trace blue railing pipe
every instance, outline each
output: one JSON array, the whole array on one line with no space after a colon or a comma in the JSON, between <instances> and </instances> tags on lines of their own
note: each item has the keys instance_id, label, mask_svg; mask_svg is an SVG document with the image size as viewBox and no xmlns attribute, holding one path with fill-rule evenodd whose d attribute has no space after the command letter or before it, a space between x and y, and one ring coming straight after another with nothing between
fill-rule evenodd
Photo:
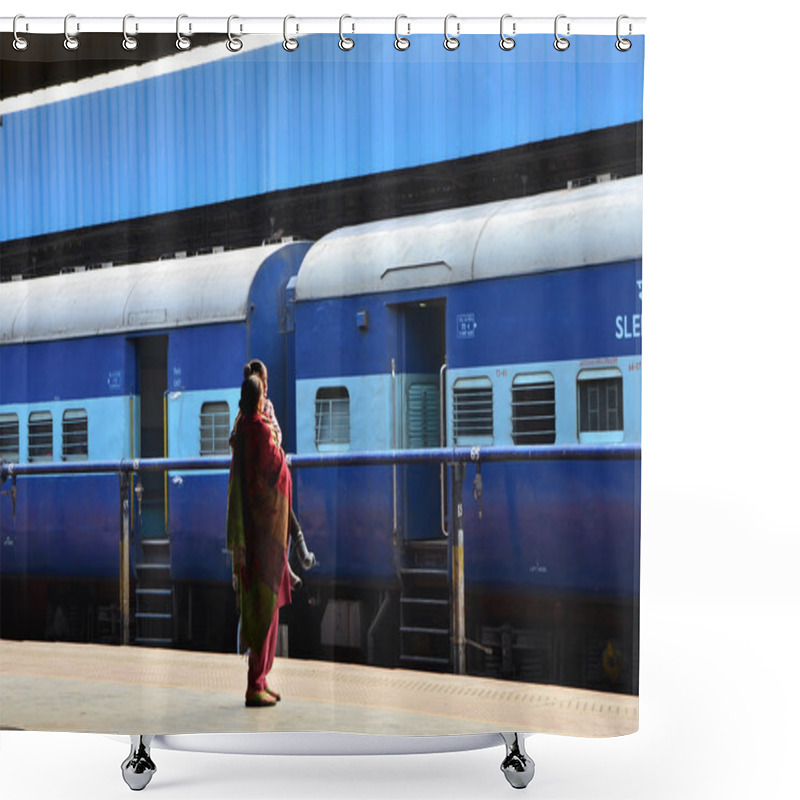
<instances>
[{"instance_id":1,"label":"blue railing pipe","mask_svg":"<svg viewBox=\"0 0 800 800\"><path fill-rule=\"evenodd\" d=\"M492 462L598 460L641 460L641 448L640 444L599 445L539 445L500 447L480 447L428 448L376 451L354 451L318 454L287 454L287 461L290 467L299 469L344 466L370 466L398 464ZM75 474L111 474L159 471L191 471L229 469L230 455L186 458L123 459L116 461L5 463L0 464L0 476L3 481L12 476Z\"/></svg>"}]
</instances>

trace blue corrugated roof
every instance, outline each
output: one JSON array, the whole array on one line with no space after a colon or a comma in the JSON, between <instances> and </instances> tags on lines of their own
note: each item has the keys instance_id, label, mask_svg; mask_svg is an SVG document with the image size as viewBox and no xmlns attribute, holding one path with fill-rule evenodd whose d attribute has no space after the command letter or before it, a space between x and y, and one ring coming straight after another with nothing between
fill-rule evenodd
<instances>
[{"instance_id":1,"label":"blue corrugated roof","mask_svg":"<svg viewBox=\"0 0 800 800\"><path fill-rule=\"evenodd\" d=\"M391 36L361 35L354 50L344 53L336 46L338 36L304 36L296 53L287 53L279 46L247 48L237 56L5 115L0 132L0 184L4 201L0 219L0 240L10 240L209 204L290 188L426 164L641 120L644 40L637 36L629 53L617 52L614 37L579 36L563 54L553 49L551 36L520 37L514 51L500 51L497 36L464 36L458 51L445 51L440 36L415 36L409 51L396 52Z\"/></svg>"}]
</instances>

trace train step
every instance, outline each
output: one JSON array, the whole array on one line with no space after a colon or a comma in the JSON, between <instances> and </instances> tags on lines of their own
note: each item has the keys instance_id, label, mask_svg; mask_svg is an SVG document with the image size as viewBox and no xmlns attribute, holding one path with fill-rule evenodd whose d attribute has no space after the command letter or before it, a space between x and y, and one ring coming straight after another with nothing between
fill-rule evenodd
<instances>
[{"instance_id":1,"label":"train step","mask_svg":"<svg viewBox=\"0 0 800 800\"><path fill-rule=\"evenodd\" d=\"M436 606L450 606L449 600L433 598L409 597L401 597L400 602L403 604L412 604Z\"/></svg>"},{"instance_id":2,"label":"train step","mask_svg":"<svg viewBox=\"0 0 800 800\"><path fill-rule=\"evenodd\" d=\"M400 632L406 634L447 635L445 636L450 636L450 630L443 628L415 627L411 626L400 626Z\"/></svg>"},{"instance_id":3,"label":"train step","mask_svg":"<svg viewBox=\"0 0 800 800\"><path fill-rule=\"evenodd\" d=\"M137 587L135 591L136 595L164 596L172 596L172 589L148 588L141 588Z\"/></svg>"},{"instance_id":4,"label":"train step","mask_svg":"<svg viewBox=\"0 0 800 800\"><path fill-rule=\"evenodd\" d=\"M450 575L448 569L441 569L426 567L405 567L400 569L401 575L418 576L438 576L446 578Z\"/></svg>"},{"instance_id":5,"label":"train step","mask_svg":"<svg viewBox=\"0 0 800 800\"><path fill-rule=\"evenodd\" d=\"M416 663L435 664L445 666L450 666L450 658L426 656L408 655L401 655L399 660L410 663Z\"/></svg>"},{"instance_id":6,"label":"train step","mask_svg":"<svg viewBox=\"0 0 800 800\"><path fill-rule=\"evenodd\" d=\"M171 569L171 565L162 563L136 563L136 570L164 570L169 572Z\"/></svg>"},{"instance_id":7,"label":"train step","mask_svg":"<svg viewBox=\"0 0 800 800\"><path fill-rule=\"evenodd\" d=\"M163 612L136 612L135 615L136 618L145 619L153 619L172 620L173 616L171 613Z\"/></svg>"}]
</instances>

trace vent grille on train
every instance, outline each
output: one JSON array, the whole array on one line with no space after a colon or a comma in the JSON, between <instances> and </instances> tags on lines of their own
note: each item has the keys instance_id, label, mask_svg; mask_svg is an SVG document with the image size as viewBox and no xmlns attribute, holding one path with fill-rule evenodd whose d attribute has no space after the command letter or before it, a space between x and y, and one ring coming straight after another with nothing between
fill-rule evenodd
<instances>
[{"instance_id":1,"label":"vent grille on train","mask_svg":"<svg viewBox=\"0 0 800 800\"><path fill-rule=\"evenodd\" d=\"M555 423L555 385L552 375L544 374L518 375L514 380L512 387L512 437L515 445L553 444L556 438Z\"/></svg>"},{"instance_id":2,"label":"vent grille on train","mask_svg":"<svg viewBox=\"0 0 800 800\"><path fill-rule=\"evenodd\" d=\"M438 385L417 383L409 386L408 391L407 424L407 447L412 448L434 448L440 445L439 419L440 415Z\"/></svg>"},{"instance_id":3,"label":"vent grille on train","mask_svg":"<svg viewBox=\"0 0 800 800\"><path fill-rule=\"evenodd\" d=\"M489 378L457 379L453 391L453 429L456 444L472 444L491 443L493 436L493 388Z\"/></svg>"}]
</instances>

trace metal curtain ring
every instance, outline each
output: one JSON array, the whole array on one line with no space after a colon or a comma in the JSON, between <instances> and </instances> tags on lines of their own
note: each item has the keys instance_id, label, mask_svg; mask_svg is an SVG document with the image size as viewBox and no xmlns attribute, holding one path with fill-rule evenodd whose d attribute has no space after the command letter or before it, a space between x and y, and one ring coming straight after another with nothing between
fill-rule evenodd
<instances>
[{"instance_id":1,"label":"metal curtain ring","mask_svg":"<svg viewBox=\"0 0 800 800\"><path fill-rule=\"evenodd\" d=\"M240 37L233 34L231 30L231 25L232 21L240 18L234 14L228 17L227 32L228 40L225 45L230 52L239 52L243 47L243 43Z\"/></svg>"},{"instance_id":2,"label":"metal curtain ring","mask_svg":"<svg viewBox=\"0 0 800 800\"><path fill-rule=\"evenodd\" d=\"M25 19L24 15L18 14L13 19L13 46L15 50L20 51L26 50L29 44L27 40L19 35L17 28L18 20Z\"/></svg>"},{"instance_id":3,"label":"metal curtain ring","mask_svg":"<svg viewBox=\"0 0 800 800\"><path fill-rule=\"evenodd\" d=\"M351 15L345 14L340 17L339 24L339 33L340 39L338 45L344 51L352 50L355 44L354 40L351 38L345 37L343 33L343 24L345 19L352 19Z\"/></svg>"},{"instance_id":4,"label":"metal curtain ring","mask_svg":"<svg viewBox=\"0 0 800 800\"><path fill-rule=\"evenodd\" d=\"M616 29L617 42L615 43L615 47L621 52L625 52L631 49L632 43L629 39L620 37L620 22L624 19L628 19L628 15L621 15L617 18ZM632 31L632 27L629 23L629 35Z\"/></svg>"},{"instance_id":5,"label":"metal curtain ring","mask_svg":"<svg viewBox=\"0 0 800 800\"><path fill-rule=\"evenodd\" d=\"M137 39L128 35L127 30L127 23L129 19L135 19L134 15L128 14L123 17L122 30L123 37L122 44L123 48L129 51L135 50L138 45ZM138 31L138 24L136 28Z\"/></svg>"},{"instance_id":6,"label":"metal curtain ring","mask_svg":"<svg viewBox=\"0 0 800 800\"><path fill-rule=\"evenodd\" d=\"M63 44L64 48L70 51L74 51L78 49L79 43L77 36L73 36L69 34L68 27L69 20L76 18L76 14L66 14L64 22L64 42ZM75 29L79 31L79 26Z\"/></svg>"},{"instance_id":7,"label":"metal curtain ring","mask_svg":"<svg viewBox=\"0 0 800 800\"><path fill-rule=\"evenodd\" d=\"M299 43L296 39L288 37L287 30L287 24L290 19L295 19L295 17L291 15L287 15L284 19L283 30L283 36L284 38L283 47L286 51L291 52L295 51L299 47Z\"/></svg>"},{"instance_id":8,"label":"metal curtain ring","mask_svg":"<svg viewBox=\"0 0 800 800\"><path fill-rule=\"evenodd\" d=\"M554 45L555 49L562 52L568 49L570 45L568 38L560 37L558 31L558 26L559 20L567 18L564 14L556 15L554 26L554 32L555 38ZM570 32L570 24L568 21L567 26L567 36Z\"/></svg>"},{"instance_id":9,"label":"metal curtain ring","mask_svg":"<svg viewBox=\"0 0 800 800\"><path fill-rule=\"evenodd\" d=\"M176 47L180 50L187 50L191 45L190 39L183 35L180 30L181 20L188 18L188 14L179 14L176 20ZM191 30L191 24L190 26L190 32Z\"/></svg>"},{"instance_id":10,"label":"metal curtain ring","mask_svg":"<svg viewBox=\"0 0 800 800\"><path fill-rule=\"evenodd\" d=\"M504 24L506 19L512 18L512 14L504 14L500 20L500 40L499 47L505 51L509 51L514 49L516 43L514 38L504 35ZM516 33L516 26L514 22L512 25L512 33Z\"/></svg>"},{"instance_id":11,"label":"metal curtain ring","mask_svg":"<svg viewBox=\"0 0 800 800\"><path fill-rule=\"evenodd\" d=\"M399 36L399 23L400 19L407 19L407 16L401 14L396 17L395 22L395 38L394 47L399 51L406 51L410 46L410 41L408 38ZM410 33L410 26L407 22L408 33Z\"/></svg>"},{"instance_id":12,"label":"metal curtain ring","mask_svg":"<svg viewBox=\"0 0 800 800\"><path fill-rule=\"evenodd\" d=\"M454 51L459 48L460 42L457 37L451 37L448 32L448 24L450 19L458 18L455 14L449 14L445 17L444 26L444 34L445 38L443 44L446 49L450 51ZM460 23L457 23L457 35L460 29Z\"/></svg>"}]
</instances>

